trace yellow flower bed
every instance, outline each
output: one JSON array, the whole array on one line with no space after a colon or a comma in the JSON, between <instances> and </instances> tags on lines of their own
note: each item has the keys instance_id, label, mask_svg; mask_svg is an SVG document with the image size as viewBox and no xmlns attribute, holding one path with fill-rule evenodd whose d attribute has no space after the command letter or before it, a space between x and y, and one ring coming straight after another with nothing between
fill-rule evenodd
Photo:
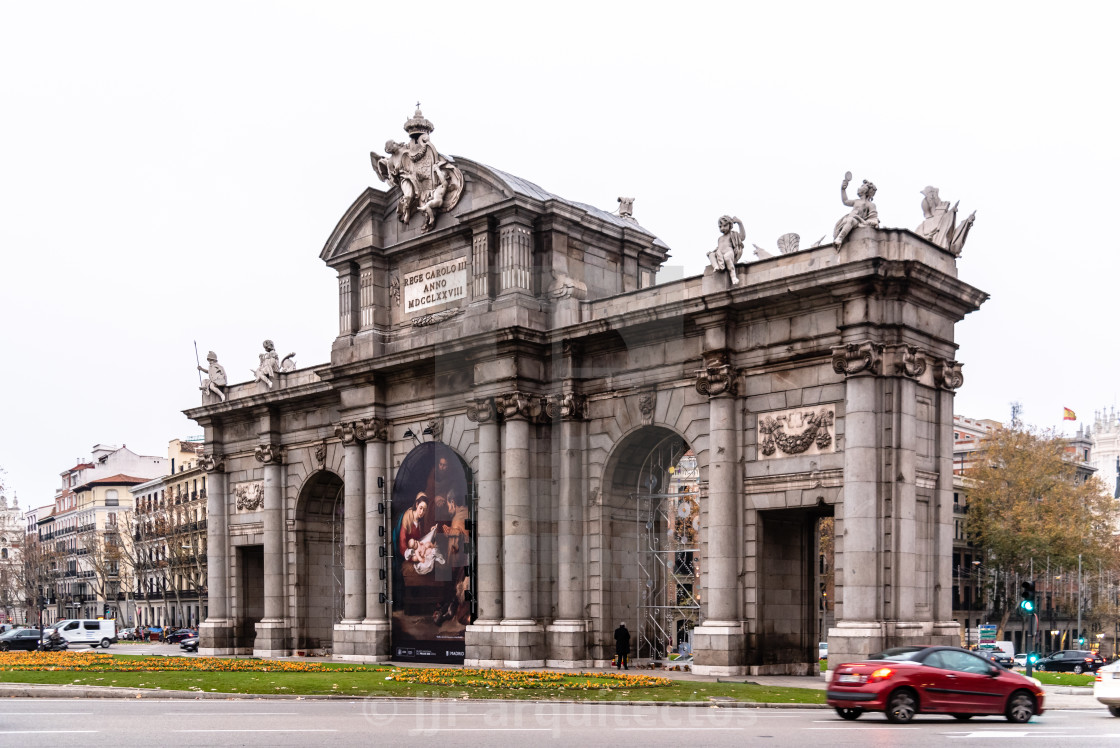
<instances>
[{"instance_id":1,"label":"yellow flower bed","mask_svg":"<svg viewBox=\"0 0 1120 748\"><path fill-rule=\"evenodd\" d=\"M217 658L202 657L198 658L153 656L147 657L114 658L108 654L73 652L16 652L0 653L0 670L44 671L141 672L352 672L370 669L362 666L325 667L323 663Z\"/></svg>"},{"instance_id":2,"label":"yellow flower bed","mask_svg":"<svg viewBox=\"0 0 1120 748\"><path fill-rule=\"evenodd\" d=\"M589 673L567 674L550 671L532 671L456 668L437 669L431 668L399 668L392 671L387 680L425 685L462 686L515 689L594 690L616 688L643 688L669 686L673 682L667 678L651 676L608 673Z\"/></svg>"},{"instance_id":3,"label":"yellow flower bed","mask_svg":"<svg viewBox=\"0 0 1120 748\"><path fill-rule=\"evenodd\" d=\"M66 652L0 652L0 671L161 672L363 672L386 672L383 666L348 665L327 667L324 663L201 657L115 657L102 653ZM592 673L564 674L552 671L528 671L456 668L393 668L385 679L395 682L426 685L463 686L509 689L593 690L617 688L646 688L672 685L670 679L640 674Z\"/></svg>"}]
</instances>

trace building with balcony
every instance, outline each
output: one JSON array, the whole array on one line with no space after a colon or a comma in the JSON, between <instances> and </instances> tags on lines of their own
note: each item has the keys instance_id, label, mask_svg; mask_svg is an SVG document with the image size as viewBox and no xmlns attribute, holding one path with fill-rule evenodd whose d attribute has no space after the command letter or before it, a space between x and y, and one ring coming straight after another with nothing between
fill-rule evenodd
<instances>
[{"instance_id":1,"label":"building with balcony","mask_svg":"<svg viewBox=\"0 0 1120 748\"><path fill-rule=\"evenodd\" d=\"M168 458L170 473L135 487L136 507L129 519L128 537L124 540L125 552L132 569L131 584L125 595L130 602L130 622L150 626L197 626L206 614L206 474L199 466L202 444L176 438L169 443Z\"/></svg>"}]
</instances>

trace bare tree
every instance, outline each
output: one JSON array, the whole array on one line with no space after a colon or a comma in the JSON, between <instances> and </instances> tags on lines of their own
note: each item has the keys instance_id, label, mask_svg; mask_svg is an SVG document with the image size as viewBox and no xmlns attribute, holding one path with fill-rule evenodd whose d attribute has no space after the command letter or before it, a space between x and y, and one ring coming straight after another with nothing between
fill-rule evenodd
<instances>
[{"instance_id":1,"label":"bare tree","mask_svg":"<svg viewBox=\"0 0 1120 748\"><path fill-rule=\"evenodd\" d=\"M119 569L123 556L117 525L113 524L99 530L95 524L79 531L77 537L80 554L79 567L89 567L81 570L93 572L86 577L98 599L103 601L106 607L115 606L120 583Z\"/></svg>"}]
</instances>

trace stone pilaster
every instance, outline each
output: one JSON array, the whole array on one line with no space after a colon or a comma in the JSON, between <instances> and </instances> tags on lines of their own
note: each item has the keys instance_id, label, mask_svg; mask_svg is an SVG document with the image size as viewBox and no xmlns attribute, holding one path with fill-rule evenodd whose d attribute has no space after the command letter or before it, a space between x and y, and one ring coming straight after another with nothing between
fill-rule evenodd
<instances>
[{"instance_id":1,"label":"stone pilaster","mask_svg":"<svg viewBox=\"0 0 1120 748\"><path fill-rule=\"evenodd\" d=\"M227 522L227 484L225 470L225 459L221 454L213 453L204 456L199 462L207 473L207 575L208 617L200 626L200 653L208 655L231 655L235 652L234 643L233 623L229 616L229 564Z\"/></svg>"},{"instance_id":2,"label":"stone pilaster","mask_svg":"<svg viewBox=\"0 0 1120 748\"><path fill-rule=\"evenodd\" d=\"M342 624L353 624L361 621L365 614L365 510L364 426L360 421L339 424L335 430L344 448L343 562L344 595Z\"/></svg>"},{"instance_id":3,"label":"stone pilaster","mask_svg":"<svg viewBox=\"0 0 1120 748\"><path fill-rule=\"evenodd\" d=\"M707 567L705 588L706 614L703 622L693 631L694 672L712 675L729 675L743 673L746 660L746 638L742 619L738 575L741 564L741 544L739 540L738 499L742 489L742 478L738 462L739 449L735 413L737 390L737 377L726 351L715 351L705 355L704 367L697 374L696 390L709 397L708 519L706 528L707 549L703 562Z\"/></svg>"},{"instance_id":4,"label":"stone pilaster","mask_svg":"<svg viewBox=\"0 0 1120 748\"><path fill-rule=\"evenodd\" d=\"M558 546L558 585L557 618L547 627L548 657L545 666L571 668L591 667L593 663L587 653L587 638L590 625L585 616L585 523L583 513L584 482L582 472L582 462L585 451L584 422L586 415L586 397L568 392L548 400L547 414L554 422L559 419L560 441Z\"/></svg>"},{"instance_id":5,"label":"stone pilaster","mask_svg":"<svg viewBox=\"0 0 1120 748\"><path fill-rule=\"evenodd\" d=\"M281 448L272 444L265 444L256 448L255 458L264 464L264 502L262 514L263 535L264 595L264 617L256 626L256 637L253 649L254 656L266 657L290 656L289 624L285 616L287 597L286 593L284 561L283 496L283 470Z\"/></svg>"},{"instance_id":6,"label":"stone pilaster","mask_svg":"<svg viewBox=\"0 0 1120 748\"><path fill-rule=\"evenodd\" d=\"M498 230L500 295L516 294L533 294L533 234L530 226L520 222L524 220L511 215L504 219Z\"/></svg>"},{"instance_id":7,"label":"stone pilaster","mask_svg":"<svg viewBox=\"0 0 1120 748\"><path fill-rule=\"evenodd\" d=\"M502 522L502 473L498 417L492 397L468 403L467 418L478 424L479 473L478 478L478 511L475 519L477 532L476 551L476 577L474 583L477 605L477 624L496 624L502 618L502 566L501 562ZM468 659L470 656L470 626L467 635Z\"/></svg>"}]
</instances>

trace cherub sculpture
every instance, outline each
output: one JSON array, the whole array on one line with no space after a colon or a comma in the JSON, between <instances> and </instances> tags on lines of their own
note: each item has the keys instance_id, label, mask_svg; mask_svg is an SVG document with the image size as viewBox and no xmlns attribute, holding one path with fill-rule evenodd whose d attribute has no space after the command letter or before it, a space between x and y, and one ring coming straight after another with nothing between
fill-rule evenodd
<instances>
[{"instance_id":1,"label":"cherub sculpture","mask_svg":"<svg viewBox=\"0 0 1120 748\"><path fill-rule=\"evenodd\" d=\"M713 268L716 272L727 271L733 284L739 284L739 279L737 273L736 264L742 255L744 243L745 229L741 220L736 217L724 215L719 220L718 224L721 234L716 248L707 254ZM737 231L732 229L733 223L739 227Z\"/></svg>"},{"instance_id":2,"label":"cherub sculpture","mask_svg":"<svg viewBox=\"0 0 1120 748\"><path fill-rule=\"evenodd\" d=\"M843 204L852 208L850 212L839 220L834 227L834 239L837 252L841 249L843 243L847 236L853 229L861 226L878 227L879 223L876 206L872 203L877 189L873 182L864 179L857 191L857 198L854 202L847 197L846 190L852 178L851 171L845 173L841 188L841 197Z\"/></svg>"},{"instance_id":3,"label":"cherub sculpture","mask_svg":"<svg viewBox=\"0 0 1120 748\"><path fill-rule=\"evenodd\" d=\"M281 363L272 340L266 340L262 343L266 353L259 354L259 366L252 370L254 381L265 383L270 390L273 385L273 378L282 373L287 373L295 370L294 353L287 354Z\"/></svg>"}]
</instances>

